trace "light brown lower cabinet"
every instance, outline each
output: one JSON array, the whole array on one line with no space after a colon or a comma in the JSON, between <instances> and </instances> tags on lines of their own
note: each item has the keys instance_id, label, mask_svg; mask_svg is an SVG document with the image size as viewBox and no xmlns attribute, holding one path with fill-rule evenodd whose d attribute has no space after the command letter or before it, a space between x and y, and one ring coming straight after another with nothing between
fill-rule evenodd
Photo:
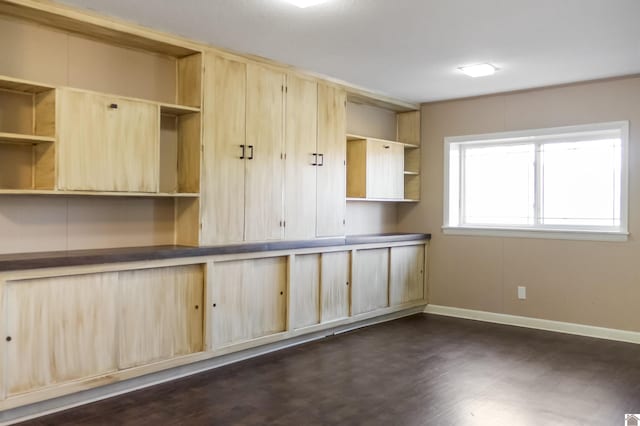
<instances>
[{"instance_id":1,"label":"light brown lower cabinet","mask_svg":"<svg viewBox=\"0 0 640 426\"><path fill-rule=\"evenodd\" d=\"M381 248L379 249L369 249L356 251L355 257L353 263L352 313L356 315L369 312L389 306L389 248Z\"/></svg>"},{"instance_id":2,"label":"light brown lower cabinet","mask_svg":"<svg viewBox=\"0 0 640 426\"><path fill-rule=\"evenodd\" d=\"M292 296L293 300L292 307L292 324L294 329L302 328L320 323L320 270L321 254L309 254L307 255L296 255L294 259L294 271L292 283Z\"/></svg>"},{"instance_id":3,"label":"light brown lower cabinet","mask_svg":"<svg viewBox=\"0 0 640 426\"><path fill-rule=\"evenodd\" d=\"M118 334L119 338L118 351L118 367L122 369L129 368L192 353L203 351L203 270L201 265L184 266L125 271L119 273Z\"/></svg>"},{"instance_id":4,"label":"light brown lower cabinet","mask_svg":"<svg viewBox=\"0 0 640 426\"><path fill-rule=\"evenodd\" d=\"M350 252L336 252L322 253L321 258L321 313L320 318L322 323L342 319L349 317L350 311L350 290L351 286L350 277Z\"/></svg>"},{"instance_id":5,"label":"light brown lower cabinet","mask_svg":"<svg viewBox=\"0 0 640 426\"><path fill-rule=\"evenodd\" d=\"M286 315L287 257L275 257L270 258L213 262L208 265L210 277L208 302L210 307L210 350L285 331L286 327Z\"/></svg>"},{"instance_id":6,"label":"light brown lower cabinet","mask_svg":"<svg viewBox=\"0 0 640 426\"><path fill-rule=\"evenodd\" d=\"M116 351L116 333L117 273L103 273L101 274L81 275L24 280L7 283L5 288L7 324L6 351L7 360L5 374L7 396L29 392L60 383L107 373L117 370Z\"/></svg>"},{"instance_id":7,"label":"light brown lower cabinet","mask_svg":"<svg viewBox=\"0 0 640 426\"><path fill-rule=\"evenodd\" d=\"M87 378L196 352L202 351L203 269L201 265L191 265L118 272L112 272L10 281L5 286L7 333L6 345L7 365L5 371L8 397L79 379Z\"/></svg>"},{"instance_id":8,"label":"light brown lower cabinet","mask_svg":"<svg viewBox=\"0 0 640 426\"><path fill-rule=\"evenodd\" d=\"M414 245L412 246L391 247L390 252L390 305L393 306L424 299L424 277L425 245Z\"/></svg>"}]
</instances>

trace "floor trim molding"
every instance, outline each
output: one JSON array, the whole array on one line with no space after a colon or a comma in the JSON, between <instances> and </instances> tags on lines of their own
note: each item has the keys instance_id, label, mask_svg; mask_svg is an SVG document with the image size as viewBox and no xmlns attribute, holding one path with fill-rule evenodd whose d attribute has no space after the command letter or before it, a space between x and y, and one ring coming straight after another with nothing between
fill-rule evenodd
<instances>
[{"instance_id":1,"label":"floor trim molding","mask_svg":"<svg viewBox=\"0 0 640 426\"><path fill-rule=\"evenodd\" d=\"M426 305L424 312L430 314L440 315L481 321L515 326L569 334L596 338L631 343L640 344L640 332L637 332L615 329L579 324L512 315L438 305Z\"/></svg>"}]
</instances>

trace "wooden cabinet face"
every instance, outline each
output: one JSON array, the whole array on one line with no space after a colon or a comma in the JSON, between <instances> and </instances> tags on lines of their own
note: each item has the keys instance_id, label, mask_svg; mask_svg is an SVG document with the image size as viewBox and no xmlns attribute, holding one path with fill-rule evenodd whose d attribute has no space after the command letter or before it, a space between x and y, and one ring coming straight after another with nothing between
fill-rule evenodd
<instances>
[{"instance_id":1,"label":"wooden cabinet face","mask_svg":"<svg viewBox=\"0 0 640 426\"><path fill-rule=\"evenodd\" d=\"M424 275L425 245L416 245L414 246L395 247L391 248L390 261L391 268L390 279L390 304L393 306L424 299Z\"/></svg>"},{"instance_id":2,"label":"wooden cabinet face","mask_svg":"<svg viewBox=\"0 0 640 426\"><path fill-rule=\"evenodd\" d=\"M128 271L119 273L120 300L118 317L119 353L119 369L128 368L178 356L203 351L203 294L204 282L202 266L198 265L184 266Z\"/></svg>"},{"instance_id":3,"label":"wooden cabinet face","mask_svg":"<svg viewBox=\"0 0 640 426\"><path fill-rule=\"evenodd\" d=\"M246 64L212 55L206 55L205 94L203 137L203 179L201 185L202 219L202 244L229 243L244 241L245 177L245 160L242 153L247 153L246 146L246 81L247 75Z\"/></svg>"},{"instance_id":4,"label":"wooden cabinet face","mask_svg":"<svg viewBox=\"0 0 640 426\"><path fill-rule=\"evenodd\" d=\"M51 385L112 372L117 369L116 352L116 320L117 273L101 273L103 274L80 275L9 282L6 287L7 325L7 336L11 336L11 341L6 343L6 383L8 396L35 390Z\"/></svg>"},{"instance_id":5,"label":"wooden cabinet face","mask_svg":"<svg viewBox=\"0 0 640 426\"><path fill-rule=\"evenodd\" d=\"M210 263L211 274L209 303L211 307L210 338L212 349L218 348L284 331L286 330L286 305L287 259L283 257L261 259L219 262Z\"/></svg>"},{"instance_id":6,"label":"wooden cabinet face","mask_svg":"<svg viewBox=\"0 0 640 426\"><path fill-rule=\"evenodd\" d=\"M247 65L246 137L247 149L245 192L245 241L261 241L283 239L283 188L284 170L283 166L284 104L284 74L252 63Z\"/></svg>"},{"instance_id":7,"label":"wooden cabinet face","mask_svg":"<svg viewBox=\"0 0 640 426\"><path fill-rule=\"evenodd\" d=\"M320 255L316 254L309 255L299 255L295 256L294 273L294 278L291 284L291 289L293 301L292 306L292 320L293 328L297 329L317 324L320 322Z\"/></svg>"},{"instance_id":8,"label":"wooden cabinet face","mask_svg":"<svg viewBox=\"0 0 640 426\"><path fill-rule=\"evenodd\" d=\"M345 235L346 197L346 95L343 90L319 84L318 89L318 152L323 154L323 166L317 168L317 230L315 234L319 237L340 236Z\"/></svg>"},{"instance_id":9,"label":"wooden cabinet face","mask_svg":"<svg viewBox=\"0 0 640 426\"><path fill-rule=\"evenodd\" d=\"M159 183L159 123L160 117L158 105L66 89L60 90L58 157L58 188L64 190L110 191L127 192L157 192Z\"/></svg>"},{"instance_id":10,"label":"wooden cabinet face","mask_svg":"<svg viewBox=\"0 0 640 426\"><path fill-rule=\"evenodd\" d=\"M394 199L404 199L404 148L401 144L386 143L381 141L367 140L366 166L367 170L366 183L367 198Z\"/></svg>"},{"instance_id":11,"label":"wooden cabinet face","mask_svg":"<svg viewBox=\"0 0 640 426\"><path fill-rule=\"evenodd\" d=\"M285 239L310 239L316 237L316 172L319 167L313 165L318 163L317 151L317 113L318 109L317 96L318 91L317 82L290 75L287 78L286 107L286 133L285 150L286 154L285 169L285 215L286 219L285 234Z\"/></svg>"},{"instance_id":12,"label":"wooden cabinet face","mask_svg":"<svg viewBox=\"0 0 640 426\"><path fill-rule=\"evenodd\" d=\"M331 253L323 253L321 259L321 322L326 322L349 317L349 300L351 284L350 281L350 252L333 252Z\"/></svg>"},{"instance_id":13,"label":"wooden cabinet face","mask_svg":"<svg viewBox=\"0 0 640 426\"><path fill-rule=\"evenodd\" d=\"M389 249L384 248L382 249L376 249L358 250L356 253L353 266L354 270L352 294L352 314L356 315L372 311L389 306L389 300L388 296L389 286Z\"/></svg>"}]
</instances>

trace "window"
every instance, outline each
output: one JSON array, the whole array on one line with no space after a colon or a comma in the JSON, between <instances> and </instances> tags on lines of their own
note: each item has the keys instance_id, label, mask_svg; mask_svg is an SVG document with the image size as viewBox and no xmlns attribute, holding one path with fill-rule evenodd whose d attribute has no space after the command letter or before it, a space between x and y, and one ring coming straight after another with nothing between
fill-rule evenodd
<instances>
[{"instance_id":1,"label":"window","mask_svg":"<svg viewBox=\"0 0 640 426\"><path fill-rule=\"evenodd\" d=\"M627 240L627 170L628 122L608 123L482 135L445 138L444 232L454 234L609 240Z\"/></svg>"}]
</instances>

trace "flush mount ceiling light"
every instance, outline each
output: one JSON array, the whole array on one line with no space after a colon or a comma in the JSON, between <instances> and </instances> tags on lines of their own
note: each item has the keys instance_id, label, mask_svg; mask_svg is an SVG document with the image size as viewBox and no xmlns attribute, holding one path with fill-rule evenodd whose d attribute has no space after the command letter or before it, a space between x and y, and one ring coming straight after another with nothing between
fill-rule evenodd
<instances>
[{"instance_id":1,"label":"flush mount ceiling light","mask_svg":"<svg viewBox=\"0 0 640 426\"><path fill-rule=\"evenodd\" d=\"M283 0L285 1L296 6L300 8L305 8L323 3L325 3L330 0Z\"/></svg>"},{"instance_id":2,"label":"flush mount ceiling light","mask_svg":"<svg viewBox=\"0 0 640 426\"><path fill-rule=\"evenodd\" d=\"M484 64L479 64L467 66L460 67L457 69L469 76L474 78L479 77L487 76L491 75L495 73L497 69L494 65L487 63L482 63Z\"/></svg>"}]
</instances>

